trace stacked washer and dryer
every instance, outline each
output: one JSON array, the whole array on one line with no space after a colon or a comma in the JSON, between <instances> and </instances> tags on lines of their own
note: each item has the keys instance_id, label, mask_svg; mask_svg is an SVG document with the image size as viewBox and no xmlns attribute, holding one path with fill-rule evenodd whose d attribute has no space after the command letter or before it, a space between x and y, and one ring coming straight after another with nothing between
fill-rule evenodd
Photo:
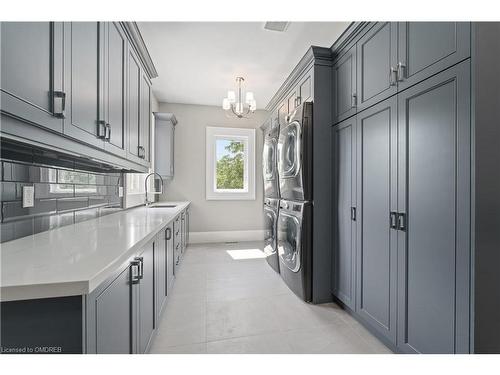
<instances>
[{"instance_id":1,"label":"stacked washer and dryer","mask_svg":"<svg viewBox=\"0 0 500 375\"><path fill-rule=\"evenodd\" d=\"M306 301L311 301L312 295L312 248L311 244L312 230L312 102L305 102L288 115L284 124L280 126L278 118L272 119L265 131L263 155L263 169L265 198L264 203L266 230L264 251L268 262L275 271L279 273L290 289L298 296Z\"/></svg>"}]
</instances>

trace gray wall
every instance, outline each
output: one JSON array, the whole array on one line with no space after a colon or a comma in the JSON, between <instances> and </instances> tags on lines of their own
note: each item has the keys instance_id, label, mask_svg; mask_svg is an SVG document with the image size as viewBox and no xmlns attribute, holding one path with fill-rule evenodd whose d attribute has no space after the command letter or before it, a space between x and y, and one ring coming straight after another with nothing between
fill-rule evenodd
<instances>
[{"instance_id":1,"label":"gray wall","mask_svg":"<svg viewBox=\"0 0 500 375\"><path fill-rule=\"evenodd\" d=\"M188 200L192 202L190 221L190 232L229 231L263 230L264 226L263 215L263 203L262 156L263 133L258 129L267 117L267 111L257 111L248 119L227 118L221 107L197 105L160 103L160 112L167 112L174 113L178 121L175 133L175 174L174 179L165 183L166 190L159 200ZM250 201L206 201L205 196L205 164L206 160L205 147L205 134L207 126L256 128L256 200Z\"/></svg>"}]
</instances>

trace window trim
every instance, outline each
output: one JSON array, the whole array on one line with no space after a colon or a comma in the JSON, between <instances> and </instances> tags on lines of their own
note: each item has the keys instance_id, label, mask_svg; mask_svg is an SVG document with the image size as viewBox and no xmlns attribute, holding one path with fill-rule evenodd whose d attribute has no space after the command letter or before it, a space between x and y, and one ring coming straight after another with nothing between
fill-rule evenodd
<instances>
[{"instance_id":1,"label":"window trim","mask_svg":"<svg viewBox=\"0 0 500 375\"><path fill-rule=\"evenodd\" d=\"M206 200L256 200L255 187L255 166L256 162L255 145L255 129L244 128L212 127L206 126ZM246 149L245 158L245 180L244 185L247 190L222 190L216 189L216 141L219 139L232 139L245 142Z\"/></svg>"}]
</instances>

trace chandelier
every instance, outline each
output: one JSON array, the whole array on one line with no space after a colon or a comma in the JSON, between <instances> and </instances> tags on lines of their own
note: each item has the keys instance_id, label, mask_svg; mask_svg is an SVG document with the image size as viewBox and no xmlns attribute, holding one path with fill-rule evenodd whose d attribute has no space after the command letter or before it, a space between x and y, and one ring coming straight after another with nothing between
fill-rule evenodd
<instances>
[{"instance_id":1,"label":"chandelier","mask_svg":"<svg viewBox=\"0 0 500 375\"><path fill-rule=\"evenodd\" d=\"M245 97L245 101L243 104L242 95L242 83L245 79L242 77L236 77L236 81L238 86L238 96L236 97L235 91L229 90L226 98L223 99L222 108L228 113L230 112L238 118L246 118L247 115L254 112L256 109L256 102L254 98L253 92L247 91Z\"/></svg>"}]
</instances>

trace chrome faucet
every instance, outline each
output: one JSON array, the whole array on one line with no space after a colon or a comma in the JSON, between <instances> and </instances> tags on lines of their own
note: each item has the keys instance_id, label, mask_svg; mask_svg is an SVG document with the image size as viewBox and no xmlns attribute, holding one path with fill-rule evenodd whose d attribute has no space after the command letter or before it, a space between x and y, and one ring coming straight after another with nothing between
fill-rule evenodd
<instances>
[{"instance_id":1,"label":"chrome faucet","mask_svg":"<svg viewBox=\"0 0 500 375\"><path fill-rule=\"evenodd\" d=\"M163 192L163 180L160 174L156 173L157 172L153 172L149 174L148 174L145 179L145 205L148 206L152 203L154 203L148 200L148 184L147 184L149 177L153 175L157 175L160 179L161 182L160 191L155 193L160 194L164 193Z\"/></svg>"}]
</instances>

